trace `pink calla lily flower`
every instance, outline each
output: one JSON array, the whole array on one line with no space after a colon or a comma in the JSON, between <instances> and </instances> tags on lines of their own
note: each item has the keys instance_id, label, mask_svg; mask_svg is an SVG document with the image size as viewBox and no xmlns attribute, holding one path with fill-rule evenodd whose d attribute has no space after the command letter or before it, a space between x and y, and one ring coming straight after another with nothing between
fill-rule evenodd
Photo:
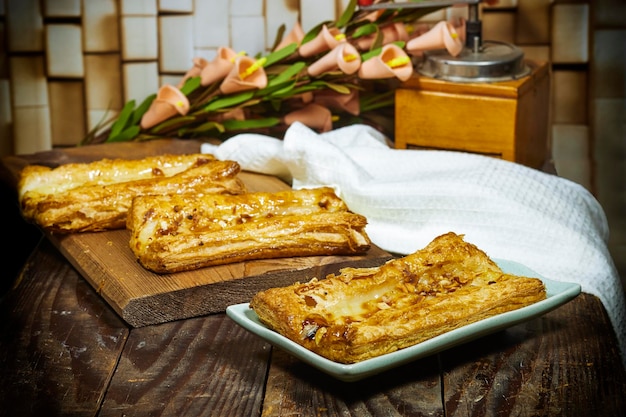
<instances>
[{"instance_id":1,"label":"pink calla lily flower","mask_svg":"<svg viewBox=\"0 0 626 417\"><path fill-rule=\"evenodd\" d=\"M347 42L341 43L321 58L310 65L307 70L308 74L314 77L326 72L339 70L346 74L351 75L358 71L361 64L361 59L360 55L355 47Z\"/></svg>"},{"instance_id":2,"label":"pink calla lily flower","mask_svg":"<svg viewBox=\"0 0 626 417\"><path fill-rule=\"evenodd\" d=\"M452 24L445 21L441 21L434 26L431 30L424 34L409 40L406 45L406 50L413 55L420 55L423 51L439 49L446 49L454 57L460 54L464 46L462 39Z\"/></svg>"},{"instance_id":3,"label":"pink calla lily flower","mask_svg":"<svg viewBox=\"0 0 626 417\"><path fill-rule=\"evenodd\" d=\"M384 26L386 27L381 28L382 35L382 44L384 45L392 42L401 41L406 42L410 39L405 24L400 22ZM355 41L360 50L367 50L371 48L376 38L376 34L372 34L358 39Z\"/></svg>"},{"instance_id":4,"label":"pink calla lily flower","mask_svg":"<svg viewBox=\"0 0 626 417\"><path fill-rule=\"evenodd\" d=\"M300 55L303 57L308 57L331 50L342 42L347 42L343 33L338 28L329 28L325 25L323 25L322 29L315 38L301 45L298 50Z\"/></svg>"},{"instance_id":5,"label":"pink calla lily flower","mask_svg":"<svg viewBox=\"0 0 626 417\"><path fill-rule=\"evenodd\" d=\"M236 53L233 49L226 47L219 47L215 58L204 66L201 72L201 86L207 86L215 82L223 80L226 76L233 68L235 65L235 61L240 54Z\"/></svg>"},{"instance_id":6,"label":"pink calla lily flower","mask_svg":"<svg viewBox=\"0 0 626 417\"><path fill-rule=\"evenodd\" d=\"M299 122L311 128L322 132L326 132L332 130L332 115L329 109L321 105L313 103L310 103L304 107L286 114L283 119L285 124L290 125L296 122Z\"/></svg>"},{"instance_id":7,"label":"pink calla lily flower","mask_svg":"<svg viewBox=\"0 0 626 417\"><path fill-rule=\"evenodd\" d=\"M316 93L313 99L314 103L339 111L344 111L356 116L360 114L359 90L355 89L350 89L350 93L344 94L331 90L323 90Z\"/></svg>"},{"instance_id":8,"label":"pink calla lily flower","mask_svg":"<svg viewBox=\"0 0 626 417\"><path fill-rule=\"evenodd\" d=\"M178 114L185 115L189 112L190 104L186 96L177 88L171 85L167 84L161 87L157 93L157 95L146 112L142 117L140 123L141 129L148 129Z\"/></svg>"},{"instance_id":9,"label":"pink calla lily flower","mask_svg":"<svg viewBox=\"0 0 626 417\"><path fill-rule=\"evenodd\" d=\"M234 66L226 76L220 86L220 91L225 94L237 93L254 89L261 89L266 87L268 82L267 76L263 68L265 57L257 60L247 56L241 56L236 59Z\"/></svg>"},{"instance_id":10,"label":"pink calla lily flower","mask_svg":"<svg viewBox=\"0 0 626 417\"><path fill-rule=\"evenodd\" d=\"M305 34L299 21L297 21L294 25L291 31L279 43L274 50L279 50L293 43L300 45L305 35Z\"/></svg>"},{"instance_id":11,"label":"pink calla lily flower","mask_svg":"<svg viewBox=\"0 0 626 417\"><path fill-rule=\"evenodd\" d=\"M179 89L183 87L186 81L190 78L197 77L201 75L202 69L210 62L205 59L200 57L193 58L193 65L186 73L181 80L177 86Z\"/></svg>"},{"instance_id":12,"label":"pink calla lily flower","mask_svg":"<svg viewBox=\"0 0 626 417\"><path fill-rule=\"evenodd\" d=\"M373 57L363 62L358 73L359 77L365 79L382 79L395 77L403 81L409 80L413 73L413 65L411 60L402 48L394 44L389 44L382 47L381 52L378 56Z\"/></svg>"}]
</instances>

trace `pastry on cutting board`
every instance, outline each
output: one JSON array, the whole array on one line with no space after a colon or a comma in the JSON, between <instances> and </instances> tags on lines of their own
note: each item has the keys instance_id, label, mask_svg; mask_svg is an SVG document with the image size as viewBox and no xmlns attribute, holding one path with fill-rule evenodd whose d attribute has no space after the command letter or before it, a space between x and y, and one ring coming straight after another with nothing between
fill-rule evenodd
<instances>
[{"instance_id":1,"label":"pastry on cutting board","mask_svg":"<svg viewBox=\"0 0 626 417\"><path fill-rule=\"evenodd\" d=\"M325 255L352 255L365 254L372 244L365 231L367 221L364 216L350 212L344 203L329 186L314 189L288 190L273 192L259 192L236 195L218 195L212 194L198 195L148 196L135 198L129 212L127 227L131 231L130 247L143 267L157 273L171 273L248 260Z\"/></svg>"}]
</instances>

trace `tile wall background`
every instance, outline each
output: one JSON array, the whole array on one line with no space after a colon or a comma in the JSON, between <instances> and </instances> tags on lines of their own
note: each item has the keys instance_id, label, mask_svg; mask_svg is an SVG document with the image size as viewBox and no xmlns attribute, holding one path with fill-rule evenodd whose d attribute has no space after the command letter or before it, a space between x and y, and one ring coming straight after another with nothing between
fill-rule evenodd
<instances>
[{"instance_id":1,"label":"tile wall background","mask_svg":"<svg viewBox=\"0 0 626 417\"><path fill-rule=\"evenodd\" d=\"M89 130L106 116L112 116L130 99L141 101L165 83L177 84L196 56L212 59L218 46L228 46L251 55L268 50L280 25L285 24L288 30L298 18L305 30L323 20L336 19L349 0L0 0L0 156L33 152L77 144ZM610 249L626 284L626 19L626 2L622 0L577 1L573 0L501 0L497 6L481 6L484 39L514 43L523 49L528 59L550 61L552 71L551 120L551 147L555 166L560 175L579 183L594 193L604 208L611 228ZM433 23L466 13L467 8L450 8L427 16L422 20Z\"/></svg>"}]
</instances>

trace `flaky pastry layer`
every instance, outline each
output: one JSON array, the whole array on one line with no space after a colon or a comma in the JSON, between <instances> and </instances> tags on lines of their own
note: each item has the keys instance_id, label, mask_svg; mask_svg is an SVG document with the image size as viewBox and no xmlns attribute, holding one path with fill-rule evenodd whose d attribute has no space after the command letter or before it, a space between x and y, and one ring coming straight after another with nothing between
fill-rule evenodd
<instances>
[{"instance_id":1,"label":"flaky pastry layer","mask_svg":"<svg viewBox=\"0 0 626 417\"><path fill-rule=\"evenodd\" d=\"M460 327L504 312L513 310L538 302L546 297L545 287L540 279L515 276L504 273L482 250L464 241L462 236L451 232L436 238L425 248L405 257L392 260L379 267L369 268L344 268L338 274L285 287L268 289L255 295L249 303L264 324L293 341L331 360L342 363L355 363L411 346Z\"/></svg>"},{"instance_id":2,"label":"flaky pastry layer","mask_svg":"<svg viewBox=\"0 0 626 417\"><path fill-rule=\"evenodd\" d=\"M241 168L235 161L218 161L212 155L197 154L190 158L184 158L174 155L168 164L168 156L133 161L129 160L99 161L94 163L65 165L52 170L31 167L23 172L21 182L29 190L21 192L21 207L24 218L37 224L48 231L58 233L89 232L125 228L128 211L135 197L145 195L162 195L192 193L232 193L236 194L245 192L245 187L237 176ZM53 186L62 177L66 178L71 188L66 185ZM31 186L37 182L44 184L39 187ZM57 169L61 169L64 173L58 174ZM148 168L152 161L153 168ZM44 179L49 176L50 182ZM104 173L103 169L111 170ZM134 163L137 167L132 169Z\"/></svg>"},{"instance_id":3,"label":"flaky pastry layer","mask_svg":"<svg viewBox=\"0 0 626 417\"><path fill-rule=\"evenodd\" d=\"M136 198L129 212L127 228L131 231L130 246L142 266L156 273L168 273L249 260L303 256L363 254L370 248L371 243L365 231L366 217L350 212L344 202L329 187L307 190L289 190L271 193L261 192L238 195L187 195L164 197Z\"/></svg>"}]
</instances>

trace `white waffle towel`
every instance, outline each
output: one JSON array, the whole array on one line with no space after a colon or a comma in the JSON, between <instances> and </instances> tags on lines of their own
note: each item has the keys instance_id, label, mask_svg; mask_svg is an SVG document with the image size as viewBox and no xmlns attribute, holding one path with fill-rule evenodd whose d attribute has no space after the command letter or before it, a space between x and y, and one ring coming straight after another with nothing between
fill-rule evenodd
<instances>
[{"instance_id":1,"label":"white waffle towel","mask_svg":"<svg viewBox=\"0 0 626 417\"><path fill-rule=\"evenodd\" d=\"M607 247L608 227L605 215L597 200L583 187L568 180L514 163L481 155L448 151L399 150L391 148L382 133L366 125L356 125L318 134L298 122L288 129L283 140L256 134L242 134L229 139L218 146L203 145L202 152L214 154L218 159L238 161L244 170L274 175L292 184L293 189L332 186L351 210L368 218L367 232L374 244L393 253L408 254L425 246L435 237L449 231L465 235L465 239L486 251L490 257L516 261L551 279L579 283L583 291L599 297L606 309L617 335L623 361L626 367L626 304L622 285Z\"/></svg>"}]
</instances>

